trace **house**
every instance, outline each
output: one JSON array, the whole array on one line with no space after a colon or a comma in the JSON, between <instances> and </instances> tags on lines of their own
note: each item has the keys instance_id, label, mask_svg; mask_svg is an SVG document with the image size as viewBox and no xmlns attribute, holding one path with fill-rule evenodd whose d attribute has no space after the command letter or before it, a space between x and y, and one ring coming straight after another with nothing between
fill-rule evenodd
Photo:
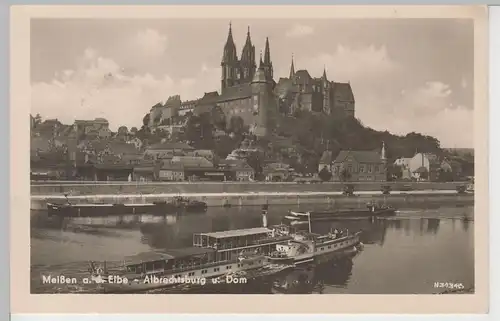
<instances>
[{"instance_id":1,"label":"house","mask_svg":"<svg viewBox=\"0 0 500 321\"><path fill-rule=\"evenodd\" d=\"M183 163L168 162L164 162L162 166L159 170L159 174L158 176L159 180L166 181L183 181L184 179L184 167Z\"/></svg>"},{"instance_id":2,"label":"house","mask_svg":"<svg viewBox=\"0 0 500 321\"><path fill-rule=\"evenodd\" d=\"M377 151L360 151L342 150L337 156L332 165L332 179L336 181L386 181L387 177L386 170L385 145L383 145L380 153Z\"/></svg>"},{"instance_id":3,"label":"house","mask_svg":"<svg viewBox=\"0 0 500 321\"><path fill-rule=\"evenodd\" d=\"M289 177L291 170L289 165L281 163L269 163L264 166L263 171L263 175L265 176L265 180L268 181L284 181Z\"/></svg>"},{"instance_id":4,"label":"house","mask_svg":"<svg viewBox=\"0 0 500 321\"><path fill-rule=\"evenodd\" d=\"M248 165L246 161L242 160L221 160L217 165L217 169L228 171L235 180L240 181L248 181L253 180L254 176L254 172L253 168Z\"/></svg>"},{"instance_id":5,"label":"house","mask_svg":"<svg viewBox=\"0 0 500 321\"><path fill-rule=\"evenodd\" d=\"M437 178L439 170L441 166L441 162L435 154L427 153L416 153L409 162L408 166L409 170L412 174L412 177L418 180L426 180L435 181Z\"/></svg>"},{"instance_id":6,"label":"house","mask_svg":"<svg viewBox=\"0 0 500 321\"><path fill-rule=\"evenodd\" d=\"M183 143L169 143L167 142L165 143L154 144L146 148L145 154L155 159L159 159L170 158L176 155L186 155L186 153L194 151L194 148L187 144Z\"/></svg>"},{"instance_id":7,"label":"house","mask_svg":"<svg viewBox=\"0 0 500 321\"><path fill-rule=\"evenodd\" d=\"M143 160L137 165L133 166L133 181L148 182L158 180L159 176L159 169L163 166L163 162L149 161Z\"/></svg>"},{"instance_id":8,"label":"house","mask_svg":"<svg viewBox=\"0 0 500 321\"><path fill-rule=\"evenodd\" d=\"M109 127L109 123L106 119L102 118L97 118L93 120L75 120L73 127L75 132L76 132L78 137L83 137L81 136L87 137L87 136L103 138L109 138L111 134Z\"/></svg>"}]
</instances>

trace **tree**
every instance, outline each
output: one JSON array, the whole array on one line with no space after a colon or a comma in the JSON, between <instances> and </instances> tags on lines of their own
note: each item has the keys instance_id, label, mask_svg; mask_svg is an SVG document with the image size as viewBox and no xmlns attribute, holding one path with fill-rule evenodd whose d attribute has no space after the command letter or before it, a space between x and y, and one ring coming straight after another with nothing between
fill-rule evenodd
<instances>
[{"instance_id":1,"label":"tree","mask_svg":"<svg viewBox=\"0 0 500 321\"><path fill-rule=\"evenodd\" d=\"M34 127L36 127L42 123L42 119L41 115L37 113L35 117L34 118Z\"/></svg>"},{"instance_id":2,"label":"tree","mask_svg":"<svg viewBox=\"0 0 500 321\"><path fill-rule=\"evenodd\" d=\"M144 127L145 127L149 125L150 115L148 112L145 116L143 116L142 122Z\"/></svg>"},{"instance_id":3,"label":"tree","mask_svg":"<svg viewBox=\"0 0 500 321\"><path fill-rule=\"evenodd\" d=\"M227 127L226 121L226 117L220 106L216 105L211 109L210 115L211 121L213 125L216 129L222 130L226 130L226 125Z\"/></svg>"},{"instance_id":4,"label":"tree","mask_svg":"<svg viewBox=\"0 0 500 321\"><path fill-rule=\"evenodd\" d=\"M185 134L185 138L191 143L194 148L205 149L212 149L214 146L213 133L213 126L210 120L210 114L204 113L197 116L195 115L189 118L186 125Z\"/></svg>"},{"instance_id":5,"label":"tree","mask_svg":"<svg viewBox=\"0 0 500 321\"><path fill-rule=\"evenodd\" d=\"M117 131L117 135L122 136L126 136L128 133L128 128L125 126L120 126Z\"/></svg>"},{"instance_id":6,"label":"tree","mask_svg":"<svg viewBox=\"0 0 500 321\"><path fill-rule=\"evenodd\" d=\"M133 127L130 129L130 133L135 135L136 134L138 130L137 127Z\"/></svg>"},{"instance_id":7,"label":"tree","mask_svg":"<svg viewBox=\"0 0 500 321\"><path fill-rule=\"evenodd\" d=\"M320 171L318 174L319 178L323 181L330 181L332 177L332 173L327 169L327 166L324 166Z\"/></svg>"}]
</instances>

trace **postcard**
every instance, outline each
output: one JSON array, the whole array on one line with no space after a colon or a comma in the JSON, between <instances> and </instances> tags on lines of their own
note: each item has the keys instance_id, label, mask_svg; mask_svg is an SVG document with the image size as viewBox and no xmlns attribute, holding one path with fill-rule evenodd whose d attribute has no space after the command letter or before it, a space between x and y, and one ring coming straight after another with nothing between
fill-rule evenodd
<instances>
[{"instance_id":1,"label":"postcard","mask_svg":"<svg viewBox=\"0 0 500 321\"><path fill-rule=\"evenodd\" d=\"M12 6L11 25L11 203L12 313L486 313L488 309L488 189L487 8L478 6L187 6Z\"/></svg>"}]
</instances>

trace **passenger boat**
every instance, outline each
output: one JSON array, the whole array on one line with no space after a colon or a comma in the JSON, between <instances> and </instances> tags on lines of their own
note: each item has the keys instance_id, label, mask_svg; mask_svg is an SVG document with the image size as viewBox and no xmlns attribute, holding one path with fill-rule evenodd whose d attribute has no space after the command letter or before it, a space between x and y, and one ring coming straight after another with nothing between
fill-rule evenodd
<instances>
[{"instance_id":1,"label":"passenger boat","mask_svg":"<svg viewBox=\"0 0 500 321\"><path fill-rule=\"evenodd\" d=\"M62 204L58 204L50 202L47 203L48 216L77 217L91 217L140 214L163 215L177 213L186 213L205 212L207 209L207 204L204 202L186 199L182 197L177 197L170 201L161 201L149 203L112 204L108 203L73 204L69 202Z\"/></svg>"},{"instance_id":2,"label":"passenger boat","mask_svg":"<svg viewBox=\"0 0 500 321\"><path fill-rule=\"evenodd\" d=\"M114 271L98 268L95 263L91 262L90 271L93 279L101 281L101 285L104 291L113 293L145 291L172 286L180 286L188 284L199 286L209 285L213 278L225 277L230 278L236 273L258 269L271 268L277 270L283 270L293 266L269 264L266 254L273 252L278 244L286 242L292 238L288 235L276 235L274 230L264 227L255 228L206 233L193 234L193 247L174 250L158 251L149 252L127 257L122 266Z\"/></svg>"},{"instance_id":3,"label":"passenger boat","mask_svg":"<svg viewBox=\"0 0 500 321\"><path fill-rule=\"evenodd\" d=\"M325 211L309 211L307 212L291 211L285 217L291 225L302 224L307 224L310 222L325 221L329 221L338 219L355 218L387 217L396 215L396 211L394 208L384 205L380 206L372 204L367 204L367 209L341 209Z\"/></svg>"},{"instance_id":4,"label":"passenger boat","mask_svg":"<svg viewBox=\"0 0 500 321\"><path fill-rule=\"evenodd\" d=\"M267 257L271 263L292 264L296 266L306 263L313 263L318 264L335 259L351 255L356 253L361 249L361 245L359 236L361 232L351 233L347 230L335 230L325 235L321 235L309 232L297 232L293 234L293 239L284 244L277 244L277 250Z\"/></svg>"}]
</instances>

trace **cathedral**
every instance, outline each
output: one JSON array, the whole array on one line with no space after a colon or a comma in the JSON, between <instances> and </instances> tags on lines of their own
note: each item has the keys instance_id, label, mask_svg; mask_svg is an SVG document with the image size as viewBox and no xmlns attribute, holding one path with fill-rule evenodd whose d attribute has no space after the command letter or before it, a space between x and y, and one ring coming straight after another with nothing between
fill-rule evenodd
<instances>
[{"instance_id":1,"label":"cathedral","mask_svg":"<svg viewBox=\"0 0 500 321\"><path fill-rule=\"evenodd\" d=\"M233 116L239 116L256 136L267 136L275 126L275 122L279 115L292 115L299 110L306 110L311 112L340 115L354 116L354 96L349 83L339 83L327 80L326 69L321 78L312 78L306 70L295 71L293 57L290 69L290 74L288 78L282 78L276 83L274 79L269 39L266 38L264 54L260 53L258 65L256 63L255 47L252 43L250 28L248 28L246 39L239 58L230 23L226 41L223 49L221 61L221 84L220 91L214 91L206 93L199 99L181 102L177 95L174 104L170 100L165 104L157 104L150 110L150 126L155 126L164 118L179 114L182 115L190 111L195 114L210 113L218 113L220 117L225 117L228 124Z\"/></svg>"}]
</instances>

